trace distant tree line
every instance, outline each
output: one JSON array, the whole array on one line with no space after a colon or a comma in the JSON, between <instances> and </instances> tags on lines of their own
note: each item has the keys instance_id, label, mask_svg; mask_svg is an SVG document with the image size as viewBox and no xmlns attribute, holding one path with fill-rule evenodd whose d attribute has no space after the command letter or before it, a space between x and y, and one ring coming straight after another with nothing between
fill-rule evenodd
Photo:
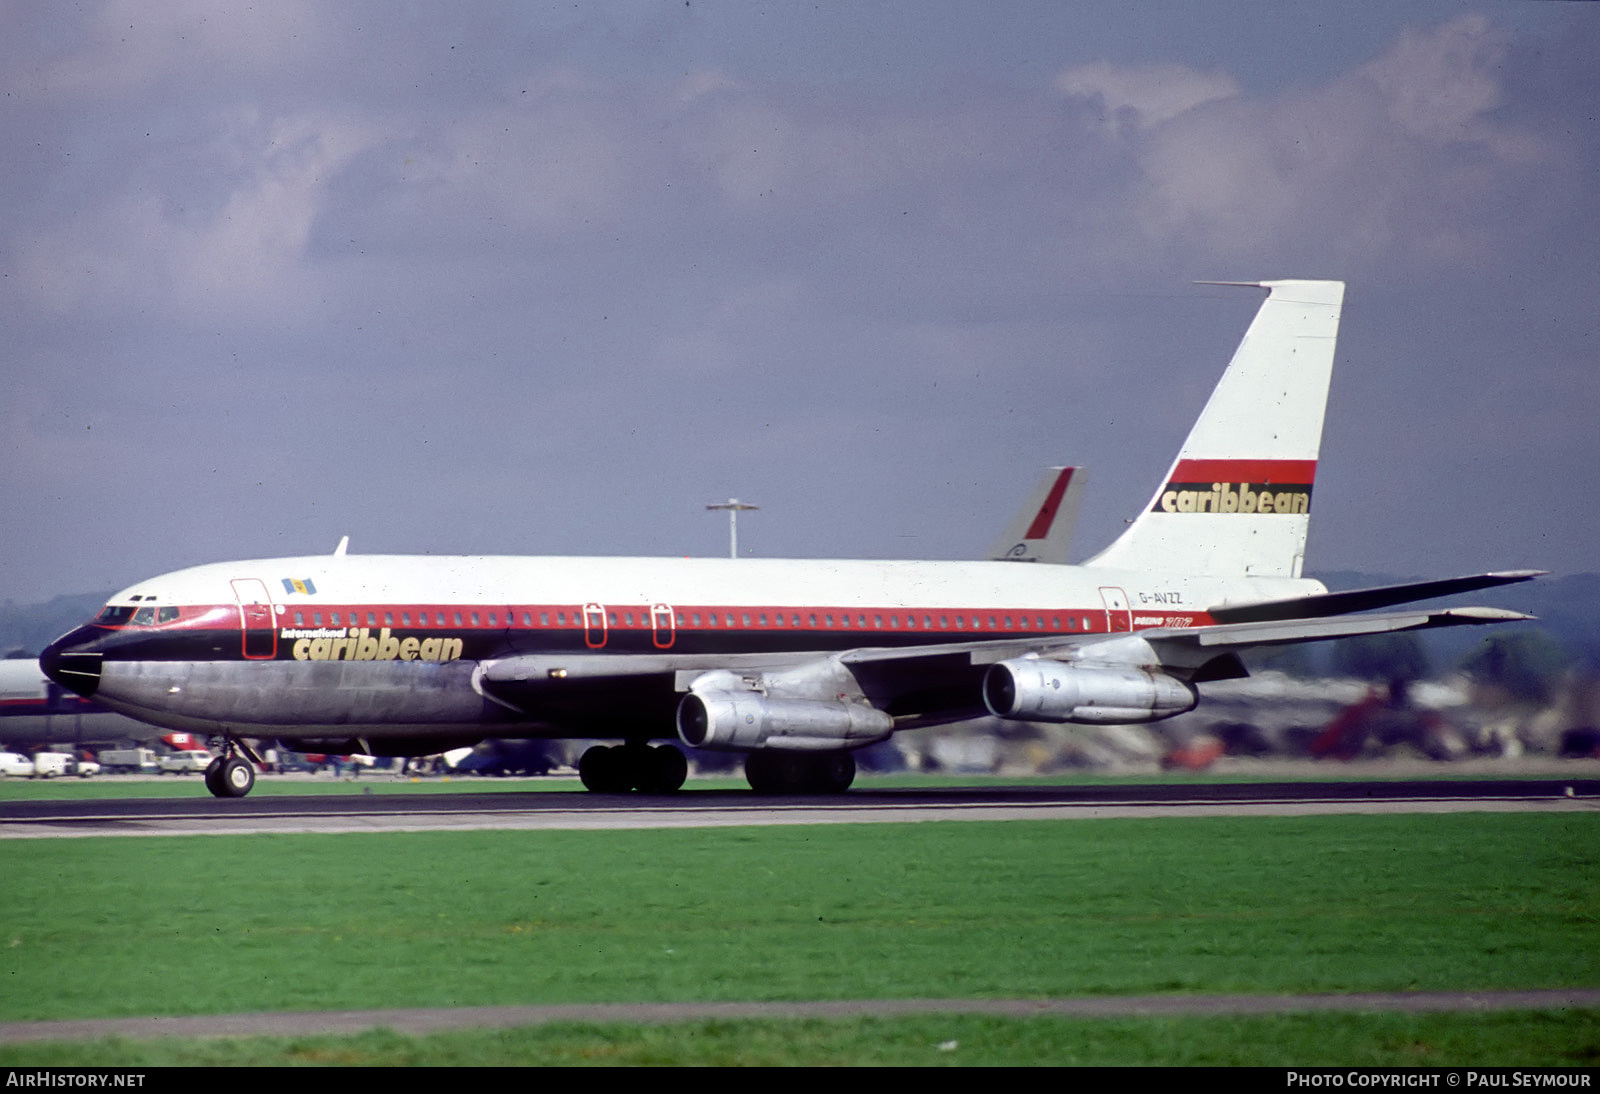
<instances>
[{"instance_id":1,"label":"distant tree line","mask_svg":"<svg viewBox=\"0 0 1600 1094\"><path fill-rule=\"evenodd\" d=\"M107 592L58 596L44 603L18 604L9 600L0 603L0 657L21 653L36 655L45 645L83 623L95 614L111 594Z\"/></svg>"}]
</instances>

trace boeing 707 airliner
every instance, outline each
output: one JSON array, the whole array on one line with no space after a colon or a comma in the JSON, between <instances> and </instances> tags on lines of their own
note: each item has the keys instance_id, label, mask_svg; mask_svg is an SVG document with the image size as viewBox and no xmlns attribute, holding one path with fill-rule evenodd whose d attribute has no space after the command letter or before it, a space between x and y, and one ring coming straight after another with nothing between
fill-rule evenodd
<instances>
[{"instance_id":1,"label":"boeing 707 airliner","mask_svg":"<svg viewBox=\"0 0 1600 1094\"><path fill-rule=\"evenodd\" d=\"M673 743L743 753L750 786L761 792L844 791L855 775L854 751L905 729L983 717L1057 723L1140 723L1192 710L1204 683L1246 675L1241 651L1291 642L1529 618L1490 608L1380 610L1422 599L1526 580L1540 571L1510 571L1334 594L1301 574L1344 283L1332 280L1249 282L1268 296L1155 495L1116 541L1081 565L1069 565L1051 521L1070 525L1071 469L1059 469L1039 487L1035 515L1017 523L984 561L855 561L676 558L362 556L346 553L205 565L142 581L115 595L95 619L51 644L40 660L51 679L112 709L159 726L218 739L206 786L218 797L243 797L254 785L255 740L307 751L421 756L490 738L597 738L578 768L590 791L677 791L686 779L686 756Z\"/></svg>"}]
</instances>

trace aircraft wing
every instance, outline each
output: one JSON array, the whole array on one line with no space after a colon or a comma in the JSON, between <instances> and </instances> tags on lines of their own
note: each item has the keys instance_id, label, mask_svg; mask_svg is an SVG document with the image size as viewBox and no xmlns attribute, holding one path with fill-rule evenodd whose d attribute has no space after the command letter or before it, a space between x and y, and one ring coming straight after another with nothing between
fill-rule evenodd
<instances>
[{"instance_id":1,"label":"aircraft wing","mask_svg":"<svg viewBox=\"0 0 1600 1094\"><path fill-rule=\"evenodd\" d=\"M1104 682L1107 673L1172 679L1189 693L1193 684L1248 675L1238 653L1251 648L1403 631L1528 620L1532 616L1502 609L1473 607L1289 619L1270 619L1186 628L1158 628L1129 633L967 641L829 651L737 655L653 653L614 655L529 654L481 662L474 674L473 685L488 699L524 715L544 710L561 722L597 704L610 710L614 720L654 723L654 735L664 735L680 697L750 693L801 705L859 704L889 715L896 730L990 714L984 701L985 677L991 666L1052 663Z\"/></svg>"},{"instance_id":2,"label":"aircraft wing","mask_svg":"<svg viewBox=\"0 0 1600 1094\"><path fill-rule=\"evenodd\" d=\"M1183 628L1155 628L1133 632L1055 639L1007 639L930 645L905 648L861 648L837 654L841 662L854 665L964 655L977 665L1029 653L1061 659L1119 660L1118 652L1128 647L1130 640L1147 642L1159 650L1187 648L1225 650L1451 626L1527 621L1536 618L1525 613L1486 607L1444 609L1261 621Z\"/></svg>"},{"instance_id":3,"label":"aircraft wing","mask_svg":"<svg viewBox=\"0 0 1600 1094\"><path fill-rule=\"evenodd\" d=\"M997 640L925 646L908 649L878 648L857 649L838 654L840 661L856 670L858 675L893 675L897 664L958 661L980 667L1015 658L1139 666L1163 671L1193 683L1247 676L1237 654L1251 648L1452 626L1493 624L1534 619L1525 613L1486 607L1469 607L1300 619L1268 620L1184 628L1155 628L1136 632L1041 640Z\"/></svg>"}]
</instances>

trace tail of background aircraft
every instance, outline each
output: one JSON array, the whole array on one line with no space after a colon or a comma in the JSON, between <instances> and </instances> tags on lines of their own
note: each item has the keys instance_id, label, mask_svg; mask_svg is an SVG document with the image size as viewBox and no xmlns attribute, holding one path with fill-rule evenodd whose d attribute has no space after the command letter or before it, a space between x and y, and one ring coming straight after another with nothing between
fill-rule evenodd
<instances>
[{"instance_id":1,"label":"tail of background aircraft","mask_svg":"<svg viewBox=\"0 0 1600 1094\"><path fill-rule=\"evenodd\" d=\"M1047 470L1024 505L990 548L987 557L999 561L1019 561L1064 564L1069 561L1068 554L1086 479L1082 467L1052 467Z\"/></svg>"},{"instance_id":2,"label":"tail of background aircraft","mask_svg":"<svg viewBox=\"0 0 1600 1094\"><path fill-rule=\"evenodd\" d=\"M1312 491L1344 288L1343 282L1291 280L1255 283L1205 282L1265 288L1270 292L1162 484L1142 513L1114 543L1087 562L1087 566L1201 575L1299 577L1302 571Z\"/></svg>"}]
</instances>

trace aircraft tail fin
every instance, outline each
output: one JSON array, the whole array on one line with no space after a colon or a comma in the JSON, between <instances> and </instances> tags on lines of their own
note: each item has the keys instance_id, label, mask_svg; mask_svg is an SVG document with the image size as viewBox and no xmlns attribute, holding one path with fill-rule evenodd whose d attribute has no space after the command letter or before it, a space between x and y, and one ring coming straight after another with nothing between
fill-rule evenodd
<instances>
[{"instance_id":1,"label":"aircraft tail fin","mask_svg":"<svg viewBox=\"0 0 1600 1094\"><path fill-rule=\"evenodd\" d=\"M1202 282L1266 288L1268 295L1160 487L1148 505L1119 538L1085 565L1108 568L1164 571L1198 575L1299 577L1302 571L1312 492L1344 289L1340 281L1287 280L1264 282Z\"/></svg>"},{"instance_id":2,"label":"aircraft tail fin","mask_svg":"<svg viewBox=\"0 0 1600 1094\"><path fill-rule=\"evenodd\" d=\"M1068 552L1086 479L1082 467L1052 467L1047 470L1024 505L990 548L985 558L1002 561L1023 561L1062 564L1068 562Z\"/></svg>"}]
</instances>

